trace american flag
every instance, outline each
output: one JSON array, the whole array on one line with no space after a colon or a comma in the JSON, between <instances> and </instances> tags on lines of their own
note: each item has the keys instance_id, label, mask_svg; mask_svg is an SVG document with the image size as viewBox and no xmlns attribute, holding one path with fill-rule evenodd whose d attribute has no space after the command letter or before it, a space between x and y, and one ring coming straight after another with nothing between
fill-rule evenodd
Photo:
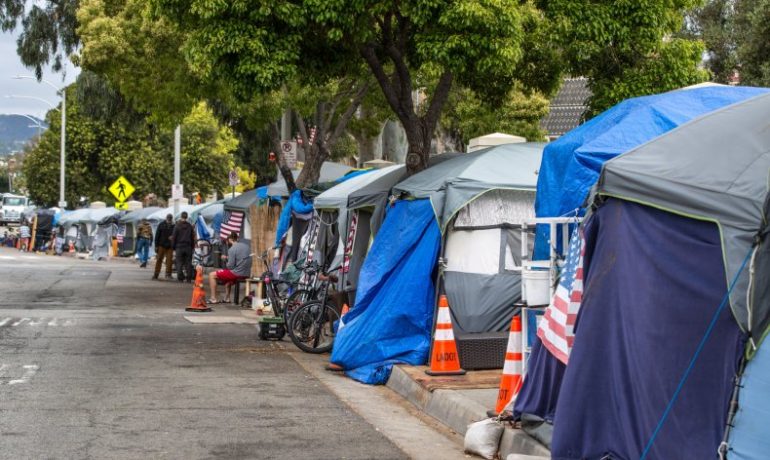
<instances>
[{"instance_id":1,"label":"american flag","mask_svg":"<svg viewBox=\"0 0 770 460\"><path fill-rule=\"evenodd\" d=\"M354 211L351 215L350 228L349 226L348 235L344 251L344 255L342 271L344 274L349 272L351 257L353 249L355 238L357 232L358 220L358 211Z\"/></svg>"},{"instance_id":2,"label":"american flag","mask_svg":"<svg viewBox=\"0 0 770 460\"><path fill-rule=\"evenodd\" d=\"M554 356L565 364L567 364L574 339L574 327L576 318L581 305L583 289L583 261L585 253L585 240L581 230L577 227L573 232L570 242L568 254L557 289L539 324L537 334L543 344Z\"/></svg>"},{"instance_id":3,"label":"american flag","mask_svg":"<svg viewBox=\"0 0 770 460\"><path fill-rule=\"evenodd\" d=\"M240 211L228 211L226 210L224 214L220 231L220 238L225 239L233 232L237 232L241 236L242 225L243 223L244 213Z\"/></svg>"},{"instance_id":4,"label":"american flag","mask_svg":"<svg viewBox=\"0 0 770 460\"><path fill-rule=\"evenodd\" d=\"M126 229L125 225L120 225L117 230L116 237L117 243L122 244L123 243L126 231Z\"/></svg>"}]
</instances>

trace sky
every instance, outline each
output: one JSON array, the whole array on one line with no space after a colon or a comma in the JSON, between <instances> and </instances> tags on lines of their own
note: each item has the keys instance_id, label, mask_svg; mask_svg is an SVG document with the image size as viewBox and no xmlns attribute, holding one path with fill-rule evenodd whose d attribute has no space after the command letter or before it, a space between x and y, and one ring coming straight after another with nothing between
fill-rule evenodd
<instances>
[{"instance_id":1,"label":"sky","mask_svg":"<svg viewBox=\"0 0 770 460\"><path fill-rule=\"evenodd\" d=\"M9 98L5 96L18 96L35 97L44 99L55 105L59 105L60 99L55 89L44 83L39 83L35 80L29 79L16 80L12 77L19 75L34 76L34 71L28 69L23 66L16 52L16 40L19 33L19 29L12 33L0 33L0 114L25 114L43 118L49 107L45 102L31 99L17 98ZM68 62L66 69L66 80L62 73L52 73L49 68L42 77L58 87L72 83L81 69L75 67L72 63Z\"/></svg>"}]
</instances>

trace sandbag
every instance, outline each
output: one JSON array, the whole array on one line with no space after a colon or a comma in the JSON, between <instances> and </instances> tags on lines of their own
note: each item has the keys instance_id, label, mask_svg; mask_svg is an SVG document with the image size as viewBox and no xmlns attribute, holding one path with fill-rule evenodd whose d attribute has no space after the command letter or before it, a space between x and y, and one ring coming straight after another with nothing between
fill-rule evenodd
<instances>
[{"instance_id":1,"label":"sandbag","mask_svg":"<svg viewBox=\"0 0 770 460\"><path fill-rule=\"evenodd\" d=\"M466 453L478 455L485 459L490 460L497 458L500 442L504 429L503 423L494 418L491 418L469 424L465 435L464 444L464 449Z\"/></svg>"}]
</instances>

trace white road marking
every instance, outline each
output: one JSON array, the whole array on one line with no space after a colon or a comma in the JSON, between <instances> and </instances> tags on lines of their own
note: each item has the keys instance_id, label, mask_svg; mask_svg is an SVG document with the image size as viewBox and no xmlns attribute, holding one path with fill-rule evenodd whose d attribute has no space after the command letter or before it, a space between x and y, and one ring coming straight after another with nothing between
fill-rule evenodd
<instances>
[{"instance_id":1,"label":"white road marking","mask_svg":"<svg viewBox=\"0 0 770 460\"><path fill-rule=\"evenodd\" d=\"M3 372L7 367L8 369L8 365L4 364L0 364L0 376L2 376Z\"/></svg>"},{"instance_id":2,"label":"white road marking","mask_svg":"<svg viewBox=\"0 0 770 460\"><path fill-rule=\"evenodd\" d=\"M22 377L18 379L10 380L7 385L12 385L25 383L29 381L32 376L38 371L39 367L38 365L24 365L23 367L25 371Z\"/></svg>"},{"instance_id":3,"label":"white road marking","mask_svg":"<svg viewBox=\"0 0 770 460\"><path fill-rule=\"evenodd\" d=\"M8 317L7 317L2 320L0 320L0 327L4 326L12 320L12 318Z\"/></svg>"},{"instance_id":4,"label":"white road marking","mask_svg":"<svg viewBox=\"0 0 770 460\"><path fill-rule=\"evenodd\" d=\"M71 326L75 324L75 320L70 319L68 320L67 320L61 325L66 326Z\"/></svg>"},{"instance_id":5,"label":"white road marking","mask_svg":"<svg viewBox=\"0 0 770 460\"><path fill-rule=\"evenodd\" d=\"M10 256L0 255L0 259L5 260L14 260L17 258L14 256Z\"/></svg>"},{"instance_id":6,"label":"white road marking","mask_svg":"<svg viewBox=\"0 0 770 460\"><path fill-rule=\"evenodd\" d=\"M22 318L12 324L10 325L13 327L17 326L21 324L26 321L28 321L31 319L29 318Z\"/></svg>"},{"instance_id":7,"label":"white road marking","mask_svg":"<svg viewBox=\"0 0 770 460\"><path fill-rule=\"evenodd\" d=\"M57 326L57 320L58 319L54 318L48 323L48 326Z\"/></svg>"},{"instance_id":8,"label":"white road marking","mask_svg":"<svg viewBox=\"0 0 770 460\"><path fill-rule=\"evenodd\" d=\"M43 323L47 319L43 318L41 318L37 320L32 320L27 324L30 326L37 326Z\"/></svg>"}]
</instances>

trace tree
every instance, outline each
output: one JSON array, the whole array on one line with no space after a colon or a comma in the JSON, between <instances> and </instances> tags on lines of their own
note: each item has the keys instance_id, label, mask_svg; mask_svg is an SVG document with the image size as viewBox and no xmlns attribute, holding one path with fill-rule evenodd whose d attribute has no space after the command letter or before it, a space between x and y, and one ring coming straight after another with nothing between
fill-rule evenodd
<instances>
[{"instance_id":1,"label":"tree","mask_svg":"<svg viewBox=\"0 0 770 460\"><path fill-rule=\"evenodd\" d=\"M691 39L697 39L702 40L706 50L707 58L704 63L707 69L711 72L713 81L724 84L730 83L736 69L737 63L734 24L734 7L737 0L708 0L703 4L697 6L687 13L685 25L682 36Z\"/></svg>"},{"instance_id":2,"label":"tree","mask_svg":"<svg viewBox=\"0 0 770 460\"><path fill-rule=\"evenodd\" d=\"M697 4L698 0L644 0L620 2L597 2L590 0L554 0L542 3L544 13L553 25L552 40L562 48L568 73L587 77L592 91L589 114L595 114L627 98L670 90L705 81L709 74L699 66L704 48L700 42L673 35L681 30L685 11Z\"/></svg>"},{"instance_id":3,"label":"tree","mask_svg":"<svg viewBox=\"0 0 770 460\"><path fill-rule=\"evenodd\" d=\"M524 137L530 141L538 141L544 139L545 132L539 128L539 122L548 112L549 101L539 93L528 96L516 90L512 90L502 105L498 108L491 108L485 105L473 91L465 88L456 88L452 93L448 102L448 107L441 121L442 127L453 141L455 148L460 151L464 151L468 141L472 138L493 132L500 132L518 135Z\"/></svg>"},{"instance_id":4,"label":"tree","mask_svg":"<svg viewBox=\"0 0 770 460\"><path fill-rule=\"evenodd\" d=\"M514 84L519 64L525 61L521 44L525 38L525 23L536 22L538 12L527 3L511 0L489 0L431 1L427 0L350 2L342 0L306 0L296 3L283 2L272 6L247 2L192 2L188 0L153 0L159 12L192 32L185 48L192 67L208 79L219 79L230 83L236 93L249 98L256 91L276 90L296 77L326 78L350 76L348 72L364 63L375 78L387 102L406 130L409 146L407 165L410 173L426 168L432 138L452 86L456 82L475 91L487 102L501 101Z\"/></svg>"},{"instance_id":5,"label":"tree","mask_svg":"<svg viewBox=\"0 0 770 460\"><path fill-rule=\"evenodd\" d=\"M77 83L67 88L67 201L75 203L83 196L112 203L114 199L106 189L119 175L125 175L136 188L135 197L151 193L164 197L170 196L173 166L173 140L171 134L157 129L146 121L142 124L123 124L120 120L137 116L108 119L92 118L82 110L83 104L77 97ZM221 193L227 188L227 174L233 165L232 153L237 148L237 142L230 131L219 127L210 110L204 105L198 105L182 123L182 180L188 191L199 191L205 193L215 190ZM50 127L43 135L38 145L26 155L23 168L31 198L42 205L54 205L58 199L59 177L59 115L52 110L46 117Z\"/></svg>"},{"instance_id":6,"label":"tree","mask_svg":"<svg viewBox=\"0 0 770 460\"><path fill-rule=\"evenodd\" d=\"M17 52L25 66L33 69L39 80L42 76L43 68L52 63L52 69L57 72L63 69L65 59L77 48L79 41L76 31L77 26L76 13L78 6L78 0L45 0L41 2L29 2L25 0L0 0L0 25L3 31L15 30L21 23L22 31L17 41Z\"/></svg>"},{"instance_id":7,"label":"tree","mask_svg":"<svg viewBox=\"0 0 770 460\"><path fill-rule=\"evenodd\" d=\"M754 86L770 86L770 42L768 38L770 34L770 0L738 0L735 6L735 31L737 47L737 58L739 63L741 84Z\"/></svg>"}]
</instances>

